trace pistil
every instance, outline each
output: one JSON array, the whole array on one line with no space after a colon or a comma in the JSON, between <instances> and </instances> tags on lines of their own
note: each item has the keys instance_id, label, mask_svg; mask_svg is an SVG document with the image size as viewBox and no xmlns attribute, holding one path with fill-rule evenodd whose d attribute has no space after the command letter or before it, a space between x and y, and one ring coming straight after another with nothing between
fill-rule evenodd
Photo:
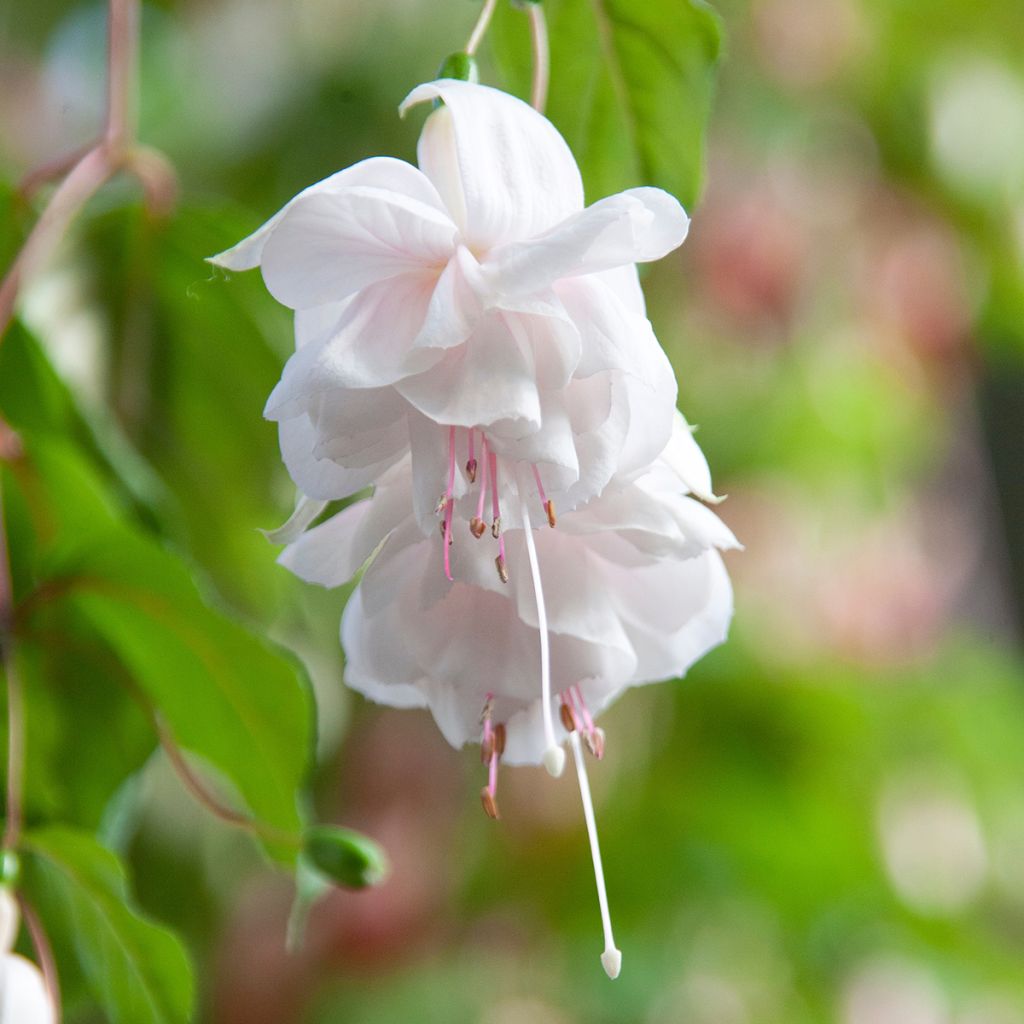
<instances>
[{"instance_id":1,"label":"pistil","mask_svg":"<svg viewBox=\"0 0 1024 1024\"><path fill-rule=\"evenodd\" d=\"M544 763L550 775L559 777L564 769L565 752L555 741L552 710L549 639L546 611L537 555L526 500L521 499L521 509L525 541L534 587L540 639L542 706L543 722L547 747L544 756Z\"/></svg>"},{"instance_id":2,"label":"pistil","mask_svg":"<svg viewBox=\"0 0 1024 1024\"><path fill-rule=\"evenodd\" d=\"M619 975L621 967L621 952L616 948L613 935L593 806L587 773L579 738L579 730L571 731L569 738L574 757L593 863L604 937L605 948L601 956L601 963L610 979L614 979Z\"/></svg>"}]
</instances>

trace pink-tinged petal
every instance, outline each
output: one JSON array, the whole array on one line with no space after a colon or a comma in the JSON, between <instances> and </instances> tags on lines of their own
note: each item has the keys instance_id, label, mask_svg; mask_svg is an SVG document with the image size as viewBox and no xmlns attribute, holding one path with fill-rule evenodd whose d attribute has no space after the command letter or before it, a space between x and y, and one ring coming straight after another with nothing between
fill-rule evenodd
<instances>
[{"instance_id":1,"label":"pink-tinged petal","mask_svg":"<svg viewBox=\"0 0 1024 1024\"><path fill-rule=\"evenodd\" d=\"M292 205L301 198L323 192L335 192L352 186L367 186L385 189L400 193L443 211L444 205L435 188L423 173L406 162L388 157L373 157L334 174L302 191L254 233L231 248L207 260L228 270L240 271L254 268L260 264L265 243Z\"/></svg>"},{"instance_id":2,"label":"pink-tinged petal","mask_svg":"<svg viewBox=\"0 0 1024 1024\"><path fill-rule=\"evenodd\" d=\"M687 234L689 221L680 204L667 193L655 188L638 188L603 199L552 228L541 236L501 246L490 253L484 267L501 292L507 294L530 294L565 278L590 274L626 265L657 260L682 244Z\"/></svg>"},{"instance_id":3,"label":"pink-tinged petal","mask_svg":"<svg viewBox=\"0 0 1024 1024\"><path fill-rule=\"evenodd\" d=\"M453 347L466 341L484 313L481 270L475 258L465 246L460 245L455 254L436 281L421 328L413 344L416 349L444 349Z\"/></svg>"},{"instance_id":4,"label":"pink-tinged petal","mask_svg":"<svg viewBox=\"0 0 1024 1024\"><path fill-rule=\"evenodd\" d=\"M48 993L41 971L34 963L17 954L5 954L0 959L0 1024L56 1024L56 1012Z\"/></svg>"},{"instance_id":5,"label":"pink-tinged petal","mask_svg":"<svg viewBox=\"0 0 1024 1024\"><path fill-rule=\"evenodd\" d=\"M723 500L713 494L710 470L706 458L693 436L693 428L686 421L682 414L677 412L674 417L671 438L660 460L682 483L688 491L705 501L715 504Z\"/></svg>"},{"instance_id":6,"label":"pink-tinged petal","mask_svg":"<svg viewBox=\"0 0 1024 1024\"><path fill-rule=\"evenodd\" d=\"M423 202L385 189L360 186L333 192L323 191L295 199L268 237L262 252L262 272L269 291L283 304L296 310L338 301L373 284L417 271L440 271L454 252L457 230L446 214Z\"/></svg>"},{"instance_id":7,"label":"pink-tinged petal","mask_svg":"<svg viewBox=\"0 0 1024 1024\"><path fill-rule=\"evenodd\" d=\"M509 317L499 312L493 312L480 321L471 338L463 345L448 351L436 366L424 373L396 383L395 388L427 418L446 425L483 427L509 420L523 433L540 426L540 405L534 360L530 345L510 326Z\"/></svg>"},{"instance_id":8,"label":"pink-tinged petal","mask_svg":"<svg viewBox=\"0 0 1024 1024\"><path fill-rule=\"evenodd\" d=\"M414 88L401 106L402 113L417 104L440 98L444 105L427 118L418 147L418 164L438 189L469 246L480 254L500 243L530 238L547 230L583 208L583 192L580 174L568 146L550 122L527 104L509 94L484 86L453 80L441 80Z\"/></svg>"},{"instance_id":9,"label":"pink-tinged petal","mask_svg":"<svg viewBox=\"0 0 1024 1024\"><path fill-rule=\"evenodd\" d=\"M329 587L340 586L352 578L374 553L391 532L408 516L410 497L407 470L398 475L394 467L385 474L375 498L354 504L300 536L281 552L277 561L306 581Z\"/></svg>"},{"instance_id":10,"label":"pink-tinged petal","mask_svg":"<svg viewBox=\"0 0 1024 1024\"><path fill-rule=\"evenodd\" d=\"M388 468L401 458L407 448L398 444L378 462L353 468L344 467L326 458L318 460L312 453L318 439L313 424L306 414L283 421L279 426L279 439L283 460L293 481L300 490L313 499L332 500L349 496L370 485Z\"/></svg>"},{"instance_id":11,"label":"pink-tinged petal","mask_svg":"<svg viewBox=\"0 0 1024 1024\"><path fill-rule=\"evenodd\" d=\"M301 535L322 512L327 507L328 501L311 499L300 492L297 498L295 509L286 522L276 529L262 531L267 540L275 544L288 544Z\"/></svg>"},{"instance_id":12,"label":"pink-tinged petal","mask_svg":"<svg viewBox=\"0 0 1024 1024\"><path fill-rule=\"evenodd\" d=\"M379 389L409 375L422 372L440 360L442 353L412 348L423 323L433 286L433 277L417 273L404 275L368 287L349 300L296 312L296 338L301 342L267 401L263 416L275 420L291 417L311 408L320 397L340 389Z\"/></svg>"}]
</instances>

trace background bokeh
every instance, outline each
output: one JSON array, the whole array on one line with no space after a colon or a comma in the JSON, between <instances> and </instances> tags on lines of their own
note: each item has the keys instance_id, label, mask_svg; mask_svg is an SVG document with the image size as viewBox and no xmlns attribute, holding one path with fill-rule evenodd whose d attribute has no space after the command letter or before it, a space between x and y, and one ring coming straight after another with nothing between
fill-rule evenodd
<instances>
[{"instance_id":1,"label":"background bokeh","mask_svg":"<svg viewBox=\"0 0 1024 1024\"><path fill-rule=\"evenodd\" d=\"M591 772L623 974L613 985L599 971L600 930L575 781L525 769L503 772L500 824L482 816L476 753L449 750L425 713L381 711L344 691L336 625L346 594L315 592L281 571L259 530L286 519L293 498L261 407L291 346L289 319L252 275L223 276L201 262L261 222L302 187L369 154L413 158L419 119L398 120L397 102L465 40L478 8L465 0L196 0L148 4L144 16L141 138L166 152L181 178L180 205L168 221L148 217L131 182L108 185L22 299L22 326L40 341L130 487L138 520L195 563L197 579L228 608L303 657L318 696L319 742L313 792L319 817L359 827L385 844L395 870L380 890L333 893L314 908L302 950L283 949L293 884L267 867L255 845L197 808L158 754L134 778L135 813L104 819L104 840L127 854L140 905L184 935L198 966L204 1021L220 1024L469 1024L1024 1024L1024 190L1024 9L1018 0L718 0L726 38L710 126L706 187L685 246L645 275L651 318L679 373L680 402L711 462L724 517L747 548L728 557L738 604L732 639L681 680L632 694L606 716L607 758ZM10 186L33 167L91 139L103 114L103 4L9 0L0 9L0 176L7 183L0 236L5 260L32 212L10 199ZM481 54L485 82L518 86L530 55L510 38ZM99 1020L70 1006L70 1023Z\"/></svg>"}]
</instances>

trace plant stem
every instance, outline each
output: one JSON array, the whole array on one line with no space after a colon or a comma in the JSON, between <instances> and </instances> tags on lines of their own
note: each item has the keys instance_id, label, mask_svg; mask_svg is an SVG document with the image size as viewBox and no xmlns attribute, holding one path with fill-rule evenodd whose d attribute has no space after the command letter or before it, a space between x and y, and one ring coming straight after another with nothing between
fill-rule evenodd
<instances>
[{"instance_id":1,"label":"plant stem","mask_svg":"<svg viewBox=\"0 0 1024 1024\"><path fill-rule=\"evenodd\" d=\"M19 903L23 918L30 934L43 976L47 991L53 1005L57 1024L61 1021L62 1011L58 971L54 955L43 925L33 907L23 896L19 894Z\"/></svg>"},{"instance_id":2,"label":"plant stem","mask_svg":"<svg viewBox=\"0 0 1024 1024\"><path fill-rule=\"evenodd\" d=\"M531 95L531 105L538 111L543 113L546 105L550 76L550 52L546 19L542 2L529 3L528 13L533 55L533 73Z\"/></svg>"},{"instance_id":3,"label":"plant stem","mask_svg":"<svg viewBox=\"0 0 1024 1024\"><path fill-rule=\"evenodd\" d=\"M162 155L136 145L139 35L139 0L110 0L108 22L107 83L107 109L101 138L78 158L64 157L50 162L27 176L22 186L23 193L28 195L44 181L52 179L69 167L66 176L54 192L0 284L0 341L12 319L19 290L31 274L35 272L64 236L78 212L109 178L122 169L134 174L142 183L150 209L163 214L172 206L176 193L176 181L171 166Z\"/></svg>"},{"instance_id":4,"label":"plant stem","mask_svg":"<svg viewBox=\"0 0 1024 1024\"><path fill-rule=\"evenodd\" d=\"M485 0L483 7L465 48L465 53L471 56L475 54L488 28L497 4L497 0Z\"/></svg>"},{"instance_id":5,"label":"plant stem","mask_svg":"<svg viewBox=\"0 0 1024 1024\"><path fill-rule=\"evenodd\" d=\"M7 692L8 730L8 744L5 822L2 845L5 850L14 850L19 843L22 823L22 799L24 775L24 699L22 683L17 667L13 638L13 592L2 490L0 488L0 649Z\"/></svg>"}]
</instances>

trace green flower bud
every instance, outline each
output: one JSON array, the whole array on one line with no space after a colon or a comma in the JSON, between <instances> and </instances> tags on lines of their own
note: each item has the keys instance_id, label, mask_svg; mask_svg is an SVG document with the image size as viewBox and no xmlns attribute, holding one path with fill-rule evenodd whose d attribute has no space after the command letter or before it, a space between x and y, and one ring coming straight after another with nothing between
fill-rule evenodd
<instances>
[{"instance_id":1,"label":"green flower bud","mask_svg":"<svg viewBox=\"0 0 1024 1024\"><path fill-rule=\"evenodd\" d=\"M474 57L464 52L451 53L442 63L438 73L438 78L445 79L452 79L471 82L475 84L479 82L478 66Z\"/></svg>"},{"instance_id":2,"label":"green flower bud","mask_svg":"<svg viewBox=\"0 0 1024 1024\"><path fill-rule=\"evenodd\" d=\"M355 831L335 826L321 825L307 829L304 837L303 852L309 863L335 883L348 888L357 889L380 884L389 874L389 864L385 852L376 842Z\"/></svg>"},{"instance_id":3,"label":"green flower bud","mask_svg":"<svg viewBox=\"0 0 1024 1024\"><path fill-rule=\"evenodd\" d=\"M12 887L16 886L20 877L20 860L16 852L12 850L3 850L0 854L0 886L7 887Z\"/></svg>"}]
</instances>

